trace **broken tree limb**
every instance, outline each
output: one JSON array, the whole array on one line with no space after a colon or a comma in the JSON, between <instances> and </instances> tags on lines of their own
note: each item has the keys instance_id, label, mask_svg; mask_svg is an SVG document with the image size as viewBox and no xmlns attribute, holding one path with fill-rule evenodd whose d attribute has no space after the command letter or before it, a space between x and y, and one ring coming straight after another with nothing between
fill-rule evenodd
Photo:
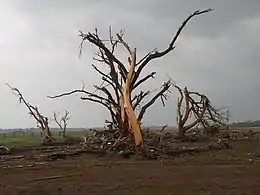
<instances>
[{"instance_id":1,"label":"broken tree limb","mask_svg":"<svg viewBox=\"0 0 260 195\"><path fill-rule=\"evenodd\" d=\"M175 84L174 83L174 87L179 91L181 97L177 99L177 114L178 134L180 138L181 138L185 137L185 133L194 127L199 124L202 124L205 129L209 127L213 127L213 125L224 125L224 117L216 110L218 109L214 109L209 100L207 96L198 92L192 92L187 89L187 87L186 86L183 91L181 88ZM193 121L189 124L187 124L188 118L192 117L193 116L194 117ZM199 101L195 101L195 98L199 98L200 100ZM195 95L196 97L191 97ZM182 107L184 107L183 111Z\"/></svg>"},{"instance_id":2,"label":"broken tree limb","mask_svg":"<svg viewBox=\"0 0 260 195\"><path fill-rule=\"evenodd\" d=\"M145 77L141 79L135 84L134 85L132 89L133 90L143 83L150 78L154 78L154 76L156 73L157 72L153 72L151 73Z\"/></svg>"},{"instance_id":3,"label":"broken tree limb","mask_svg":"<svg viewBox=\"0 0 260 195\"><path fill-rule=\"evenodd\" d=\"M80 176L84 174L82 173L71 173L73 174L60 175L45 177L33 179L33 181L41 181L45 180L58 179L62 178L76 176Z\"/></svg>"},{"instance_id":4,"label":"broken tree limb","mask_svg":"<svg viewBox=\"0 0 260 195\"><path fill-rule=\"evenodd\" d=\"M174 36L171 41L168 47L164 50L160 52L158 51L153 52L148 55L147 56L138 67L138 68L135 75L133 79L133 83L134 85L140 75L143 69L150 61L154 59L163 57L164 56L173 50L174 50L175 46L174 45L181 33L184 28L189 21L190 20L194 17L211 11L214 9L209 8L211 9L201 10L203 11L198 10L196 11L192 14L187 17L179 28Z\"/></svg>"},{"instance_id":5,"label":"broken tree limb","mask_svg":"<svg viewBox=\"0 0 260 195\"><path fill-rule=\"evenodd\" d=\"M10 87L12 86L7 83L6 84L19 99L19 103L23 103L27 108L29 110L29 114L36 120L37 124L38 127L42 130L44 137L44 142L52 142L53 139L52 134L50 131L49 125L48 118L44 116L41 114L36 106L32 106L31 104L27 102L18 88Z\"/></svg>"},{"instance_id":6,"label":"broken tree limb","mask_svg":"<svg viewBox=\"0 0 260 195\"><path fill-rule=\"evenodd\" d=\"M170 88L171 84L171 83L172 82L168 81L164 83L161 90L147 103L143 106L139 114L138 119L140 121L141 121L146 111L159 97L163 97L167 99L165 96L163 96L166 91Z\"/></svg>"}]
</instances>

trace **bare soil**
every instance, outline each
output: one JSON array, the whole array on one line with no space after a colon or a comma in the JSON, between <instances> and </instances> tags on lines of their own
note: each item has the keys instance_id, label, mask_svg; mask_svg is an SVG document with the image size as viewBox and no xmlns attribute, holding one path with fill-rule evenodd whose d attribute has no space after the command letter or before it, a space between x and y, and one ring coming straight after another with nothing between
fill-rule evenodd
<instances>
[{"instance_id":1,"label":"bare soil","mask_svg":"<svg viewBox=\"0 0 260 195\"><path fill-rule=\"evenodd\" d=\"M170 159L145 160L125 159L121 157L96 154L84 154L72 156L62 159L52 159L40 158L41 155L50 152L53 148L46 149L43 151L36 150L22 151L17 154L13 155L0 156L0 195L25 195L29 194L42 195L52 194L77 195L111 195L109 194L132 195L163 195L178 194L182 195L191 194L211 195L228 194L260 194L260 141L244 141L232 141L230 145L234 146L230 149L214 151L207 151L199 153L186 154Z\"/></svg>"}]
</instances>

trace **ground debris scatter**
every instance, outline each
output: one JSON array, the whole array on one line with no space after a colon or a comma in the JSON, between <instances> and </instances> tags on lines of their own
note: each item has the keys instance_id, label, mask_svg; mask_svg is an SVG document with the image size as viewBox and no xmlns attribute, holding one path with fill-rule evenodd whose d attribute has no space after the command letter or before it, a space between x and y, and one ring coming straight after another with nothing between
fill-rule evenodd
<instances>
[{"instance_id":1,"label":"ground debris scatter","mask_svg":"<svg viewBox=\"0 0 260 195\"><path fill-rule=\"evenodd\" d=\"M260 142L256 135L251 136L247 134L241 135L239 139L231 134L222 134L216 137L206 138L200 135L191 134L187 140L183 141L178 140L173 134L156 131L144 131L145 150L137 152L127 141L131 142L130 138L120 140L113 131L91 133L85 136L80 143L73 145L44 146L19 148L11 148L9 152L0 154L0 186L1 194L80 194L170 194L242 194L258 194L260 187Z\"/></svg>"}]
</instances>

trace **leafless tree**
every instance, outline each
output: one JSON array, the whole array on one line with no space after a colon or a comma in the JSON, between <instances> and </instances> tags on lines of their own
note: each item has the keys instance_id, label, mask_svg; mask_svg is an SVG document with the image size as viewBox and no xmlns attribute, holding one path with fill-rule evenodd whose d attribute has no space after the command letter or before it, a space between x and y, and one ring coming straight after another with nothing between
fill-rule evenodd
<instances>
[{"instance_id":1,"label":"leafless tree","mask_svg":"<svg viewBox=\"0 0 260 195\"><path fill-rule=\"evenodd\" d=\"M137 49L132 47L123 39L124 32L117 33L115 37L112 34L111 26L109 29L109 40L104 40L100 38L99 33L97 29L93 32L84 33L80 31L80 36L82 40L80 47L80 53L81 55L83 43L87 41L95 46L98 51L93 59L99 63L104 64L109 69L109 73L98 68L96 65L92 64L92 66L96 72L100 74L103 83L99 86L95 85L95 92L91 92L85 89L84 84L82 89L78 89L65 93L54 96L48 96L51 98L56 98L77 93L81 93L85 95L81 99L98 103L107 108L111 116L112 124L121 131L122 136L133 135L134 137L136 148L143 148L143 142L141 130L141 122L147 109L154 104L157 99L160 97L164 105L164 100L168 98L166 92L170 89L171 82L169 81L164 82L158 92L149 99L151 100L146 100L147 97L153 95L151 90L137 92L136 89L150 79L153 78L156 72L152 72L146 76L142 77L140 76L144 69L151 61L163 57L175 49L175 43L188 21L194 17L211 11L211 9L201 11L197 11L187 17L175 34L166 49L161 51L155 50L146 54L145 56L138 60L137 59ZM122 46L129 55L127 59L128 61L128 65L123 63L122 60L116 57L115 51L118 46ZM138 113L137 107L142 107Z\"/></svg>"},{"instance_id":2,"label":"leafless tree","mask_svg":"<svg viewBox=\"0 0 260 195\"><path fill-rule=\"evenodd\" d=\"M59 120L58 117L59 117L57 113L54 112L53 114L55 122L59 127L62 134L63 139L64 138L66 137L66 133L68 121L70 119L69 116L70 113L66 110L64 110L64 114Z\"/></svg>"},{"instance_id":3,"label":"leafless tree","mask_svg":"<svg viewBox=\"0 0 260 195\"><path fill-rule=\"evenodd\" d=\"M226 119L223 113L221 113L220 109L217 109L213 107L210 101L206 95L198 92L190 91L189 91L186 86L183 91L180 87L175 84L174 83L174 87L178 90L180 94L180 98L178 98L177 105L177 116L178 134L180 138L184 138L185 137L185 133L190 130L197 125L200 124L205 128L203 129L215 128L219 126L225 126L225 119ZM194 120L191 123L187 124L188 123L188 119L193 117Z\"/></svg>"},{"instance_id":4,"label":"leafless tree","mask_svg":"<svg viewBox=\"0 0 260 195\"><path fill-rule=\"evenodd\" d=\"M7 85L19 99L19 103L24 103L24 104L27 108L29 110L29 114L35 119L37 123L37 127L41 129L44 136L44 142L52 142L54 138L53 137L49 127L48 117L43 116L39 111L37 106L32 106L32 105L26 101L22 94L19 90L18 88L11 87L7 82Z\"/></svg>"}]
</instances>

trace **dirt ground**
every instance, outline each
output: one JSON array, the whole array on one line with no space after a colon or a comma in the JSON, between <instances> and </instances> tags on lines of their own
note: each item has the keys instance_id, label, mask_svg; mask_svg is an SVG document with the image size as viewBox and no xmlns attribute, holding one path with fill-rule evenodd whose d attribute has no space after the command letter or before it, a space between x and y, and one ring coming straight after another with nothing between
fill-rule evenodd
<instances>
[{"instance_id":1,"label":"dirt ground","mask_svg":"<svg viewBox=\"0 0 260 195\"><path fill-rule=\"evenodd\" d=\"M208 195L211 194L260 194L260 141L232 141L232 149L216 151L208 151L197 154L186 154L173 159L141 160L132 160L115 157L101 156L86 154L65 159L52 161L36 160L32 157L36 152L27 152L25 157L20 155L14 156L8 160L8 156L0 158L0 195L30 194L41 195L53 194L76 195L111 195L119 194L122 195L135 195L139 194L160 195L181 194L179 195L194 194Z\"/></svg>"}]
</instances>

